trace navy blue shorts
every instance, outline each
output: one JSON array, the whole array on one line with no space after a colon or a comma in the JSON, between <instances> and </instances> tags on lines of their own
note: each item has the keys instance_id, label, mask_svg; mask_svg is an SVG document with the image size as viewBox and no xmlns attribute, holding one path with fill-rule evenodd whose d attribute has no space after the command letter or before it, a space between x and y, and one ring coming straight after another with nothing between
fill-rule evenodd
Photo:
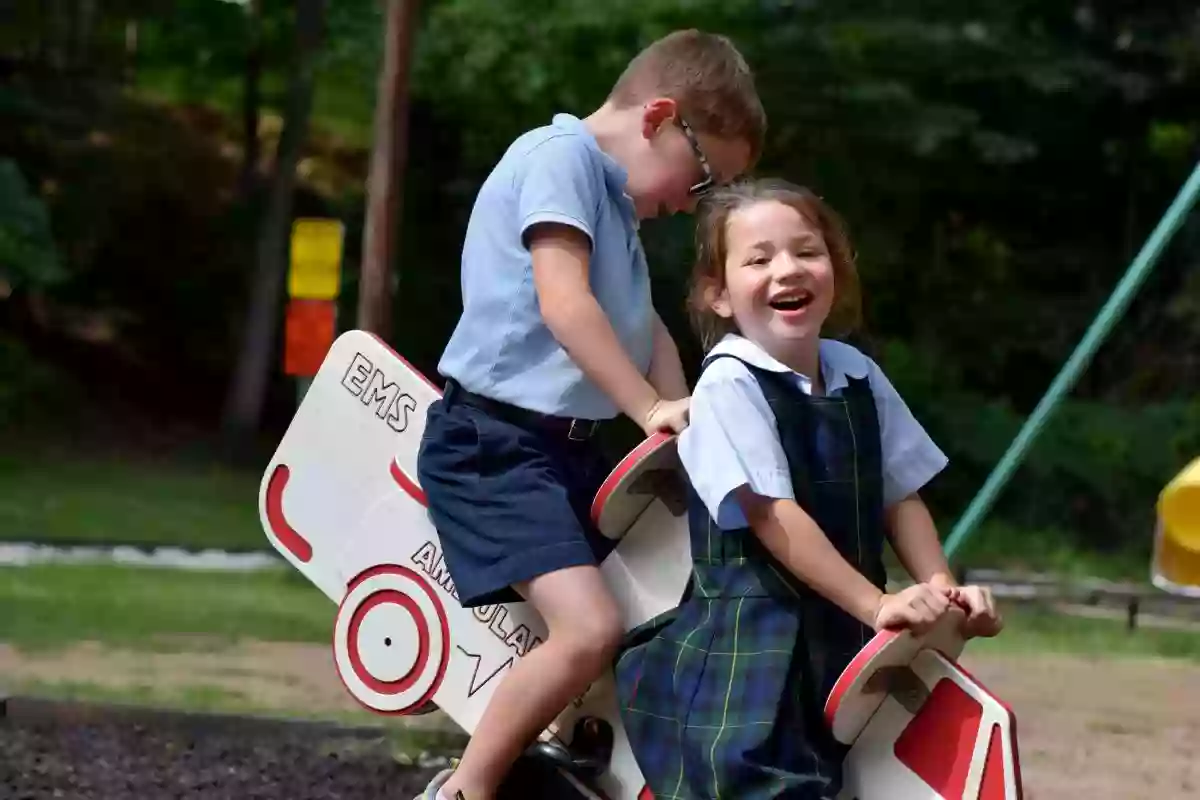
<instances>
[{"instance_id":1,"label":"navy blue shorts","mask_svg":"<svg viewBox=\"0 0 1200 800\"><path fill-rule=\"evenodd\" d=\"M446 564L463 608L524 600L511 586L568 567L598 564L616 544L600 534L590 520L590 506L609 469L594 438L582 441L569 439L564 432L550 432L531 425L521 425L449 395L430 406L418 461L419 482L427 497L429 514L439 534Z\"/></svg>"}]
</instances>

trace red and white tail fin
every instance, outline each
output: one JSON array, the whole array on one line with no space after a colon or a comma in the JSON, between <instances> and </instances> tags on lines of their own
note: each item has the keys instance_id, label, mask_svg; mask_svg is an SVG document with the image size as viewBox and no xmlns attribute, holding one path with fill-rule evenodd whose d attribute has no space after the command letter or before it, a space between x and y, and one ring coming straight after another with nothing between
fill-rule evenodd
<instances>
[{"instance_id":1,"label":"red and white tail fin","mask_svg":"<svg viewBox=\"0 0 1200 800\"><path fill-rule=\"evenodd\" d=\"M1015 719L1012 710L954 661L963 647L956 628L962 614L952 613L933 631L921 639L905 633L882 632L876 636L842 674L826 705L826 719L837 739L852 746L845 762L845 784L840 798L856 800L1022 800L1022 793Z\"/></svg>"}]
</instances>

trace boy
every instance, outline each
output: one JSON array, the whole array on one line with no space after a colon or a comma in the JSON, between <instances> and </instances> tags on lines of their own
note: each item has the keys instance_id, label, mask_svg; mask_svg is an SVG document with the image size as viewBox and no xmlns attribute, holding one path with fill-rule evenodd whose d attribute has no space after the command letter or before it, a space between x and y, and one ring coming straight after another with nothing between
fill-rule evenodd
<instances>
[{"instance_id":1,"label":"boy","mask_svg":"<svg viewBox=\"0 0 1200 800\"><path fill-rule=\"evenodd\" d=\"M649 274L637 231L639 219L692 210L700 194L749 170L761 152L766 122L749 67L726 37L680 30L651 44L631 61L602 106L583 121L565 114L515 140L482 186L468 225L462 257L463 313L438 366L447 383L444 398L430 408L417 470L463 607L526 599L539 612L549 630L547 640L516 664L497 687L457 768L438 774L422 796L428 800L490 800L517 757L555 717L610 665L622 634L618 610L597 566L609 548L587 518L592 497L608 471L591 441L599 422L624 412L647 433L682 430L687 424L688 389L676 346L651 304Z\"/></svg>"}]
</instances>

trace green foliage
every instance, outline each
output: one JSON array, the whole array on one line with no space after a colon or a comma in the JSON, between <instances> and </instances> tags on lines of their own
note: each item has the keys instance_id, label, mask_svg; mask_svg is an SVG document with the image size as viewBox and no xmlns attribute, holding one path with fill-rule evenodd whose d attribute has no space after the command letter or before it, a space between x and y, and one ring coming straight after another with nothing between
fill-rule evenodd
<instances>
[{"instance_id":1,"label":"green foliage","mask_svg":"<svg viewBox=\"0 0 1200 800\"><path fill-rule=\"evenodd\" d=\"M991 540L963 553L968 563L984 552L993 558L1008 549L1012 557L1046 563L1082 549L1125 560L1149 558L1155 499L1167 481L1200 453L1200 397L1132 406L1068 397L1050 419L998 501L991 516L998 524L982 527L975 535L975 540ZM928 493L946 531L1010 445L1026 419L1008 404L965 391L952 372L925 353L898 342L887 342L879 360L914 412L949 458L951 466Z\"/></svg>"},{"instance_id":2,"label":"green foliage","mask_svg":"<svg viewBox=\"0 0 1200 800\"><path fill-rule=\"evenodd\" d=\"M861 336L953 462L930 494L945 525L961 513L1094 317L1197 158L1200 63L1195 2L1168 0L1148 6L1014 0L816 3L809 0L443 0L423 4L416 50L394 343L418 368L432 371L459 309L457 263L462 233L480 181L513 137L561 110L584 115L600 104L630 56L672 28L694 26L731 35L751 62L771 120L761 172L812 185L847 219L858 252L869 324ZM50 296L119 319L119 350L131 361L198 375L213 404L232 361L257 210L237 193L246 56L256 36L245 3L183 0L169 4L130 1L106 4L93 49L94 82L57 78L30 67L0 86L0 152L10 154L33 191L0 189L0 199L42 195L53 230L41 228L31 204L18 201L29 242L53 241L63 275ZM1063 537L1117 554L1142 551L1152 499L1180 465L1200 451L1195 386L1200 385L1200 272L1200 219L1192 218L1002 496L980 537L1033 537L1021 547L1052 560L1050 542ZM297 213L334 214L348 223L342 325L353 323L368 146L383 37L381 7L375 0L339 0L328 5L326 39ZM693 376L700 356L682 313L693 223L683 216L643 226L659 310L675 332ZM265 0L258 30L263 56L263 164L270 161L294 38L291 2ZM26 7L0 44L23 64L60 47L46 18ZM137 22L138 48L128 92L99 65L120 63L127 19ZM276 375L276 425L287 422L291 387Z\"/></svg>"},{"instance_id":3,"label":"green foliage","mask_svg":"<svg viewBox=\"0 0 1200 800\"><path fill-rule=\"evenodd\" d=\"M9 159L0 159L0 283L8 284L7 289L48 286L61 281L65 274L58 255L45 205L39 197L33 193L17 165Z\"/></svg>"},{"instance_id":4,"label":"green foliage","mask_svg":"<svg viewBox=\"0 0 1200 800\"><path fill-rule=\"evenodd\" d=\"M32 422L43 423L63 405L62 390L71 384L55 365L45 363L35 358L21 341L0 332L0 413L0 437L6 437L18 425Z\"/></svg>"}]
</instances>

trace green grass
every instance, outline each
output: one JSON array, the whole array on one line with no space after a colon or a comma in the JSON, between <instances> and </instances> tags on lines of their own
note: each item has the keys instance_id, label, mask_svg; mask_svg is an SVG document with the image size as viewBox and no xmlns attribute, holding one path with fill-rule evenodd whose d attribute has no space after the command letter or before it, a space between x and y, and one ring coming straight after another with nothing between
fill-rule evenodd
<instances>
[{"instance_id":1,"label":"green grass","mask_svg":"<svg viewBox=\"0 0 1200 800\"><path fill-rule=\"evenodd\" d=\"M1131 632L1126 630L1124 620L1083 618L1061 614L1048 610L1002 602L1001 607L1005 620L1005 628L997 638L972 640L968 646L971 654L1034 654L1057 653L1097 658L1130 657L1181 659L1200 662L1200 632L1140 627Z\"/></svg>"},{"instance_id":2,"label":"green grass","mask_svg":"<svg viewBox=\"0 0 1200 800\"><path fill-rule=\"evenodd\" d=\"M335 614L335 605L291 568L272 572L243 574L168 571L142 567L45 565L37 567L0 569L0 608L16 612L0 614L0 640L25 649L56 648L87 639L116 646L177 650L189 647L189 636L205 646L242 639L328 643ZM1007 626L999 638L972 641L971 653L1068 653L1092 657L1146 657L1200 660L1200 633L1142 627L1127 633L1122 620L1088 619L1066 616L1011 603L1001 603Z\"/></svg>"},{"instance_id":3,"label":"green grass","mask_svg":"<svg viewBox=\"0 0 1200 800\"><path fill-rule=\"evenodd\" d=\"M23 695L73 701L176 708L199 712L226 713L246 713L253 705L253 698L246 694L223 687L204 684L170 687L141 684L120 688L79 681L47 681L33 680L9 686L9 690Z\"/></svg>"},{"instance_id":4,"label":"green grass","mask_svg":"<svg viewBox=\"0 0 1200 800\"><path fill-rule=\"evenodd\" d=\"M1132 543L1124 550L1109 552L1085 551L1079 546L1077 538L1065 531L1022 529L999 520L983 522L955 555L955 562L970 567L1049 573L1075 578L1098 577L1112 580L1145 582L1148 578L1152 544L1152 531L1148 527L1140 542ZM947 523L941 528L943 537L948 536L952 526Z\"/></svg>"},{"instance_id":5,"label":"green grass","mask_svg":"<svg viewBox=\"0 0 1200 800\"><path fill-rule=\"evenodd\" d=\"M45 454L0 457L0 540L22 540L49 543L114 543L261 550L270 547L259 523L257 505L259 474L209 465L177 462L125 461L114 457L69 458Z\"/></svg>"},{"instance_id":6,"label":"green grass","mask_svg":"<svg viewBox=\"0 0 1200 800\"><path fill-rule=\"evenodd\" d=\"M260 473L177 459L159 462L61 456L49 452L0 457L0 540L29 540L50 543L115 543L261 550L270 547L258 520L257 497ZM1149 546L1135 552L1105 554L1080 552L1062 532L1023 531L999 522L985 522L964 547L956 561L970 566L1056 573L1066 576L1145 581L1148 572ZM901 575L902 571L890 550L887 554L891 574Z\"/></svg>"},{"instance_id":7,"label":"green grass","mask_svg":"<svg viewBox=\"0 0 1200 800\"><path fill-rule=\"evenodd\" d=\"M89 640L130 647L183 649L189 636L203 637L205 646L224 640L231 643L240 638L280 641L328 643L336 611L334 603L289 567L260 573L188 572L152 568L103 565L43 565L0 568L0 640L27 649L53 648Z\"/></svg>"}]
</instances>

